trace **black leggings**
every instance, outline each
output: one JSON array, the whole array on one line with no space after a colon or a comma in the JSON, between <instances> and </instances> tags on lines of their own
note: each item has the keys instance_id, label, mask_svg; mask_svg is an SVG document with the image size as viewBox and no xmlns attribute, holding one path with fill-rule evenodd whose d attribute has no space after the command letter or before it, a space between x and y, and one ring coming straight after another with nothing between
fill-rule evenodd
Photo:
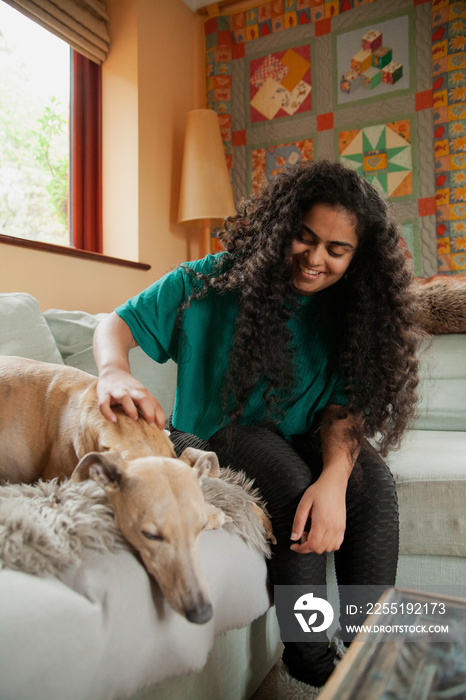
<instances>
[{"instance_id":1,"label":"black leggings","mask_svg":"<svg viewBox=\"0 0 466 700\"><path fill-rule=\"evenodd\" d=\"M313 553L299 554L290 550L291 528L297 506L304 492L319 476L322 468L321 456L305 436L298 436L289 443L275 432L262 428L243 426L221 429L206 442L193 435L172 429L171 437L178 455L188 446L215 451L222 466L243 471L255 481L271 515L274 533L278 540L267 568L273 585L326 584L326 556ZM335 568L339 586L358 585L373 585L392 586L395 582L398 553L398 510L395 483L389 470L368 444L361 452L353 474L349 481L346 496L347 520L344 540L339 550L335 552ZM283 659L293 676L312 685L323 685L333 670L334 654L323 631L321 642L286 642Z\"/></svg>"}]
</instances>

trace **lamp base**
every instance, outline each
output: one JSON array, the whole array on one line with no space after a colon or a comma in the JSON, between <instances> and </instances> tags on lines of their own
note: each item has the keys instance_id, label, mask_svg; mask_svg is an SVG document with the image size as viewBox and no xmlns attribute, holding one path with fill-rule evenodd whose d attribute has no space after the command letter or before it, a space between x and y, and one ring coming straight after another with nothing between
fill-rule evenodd
<instances>
[{"instance_id":1,"label":"lamp base","mask_svg":"<svg viewBox=\"0 0 466 700\"><path fill-rule=\"evenodd\" d=\"M203 242L204 256L212 253L212 239L211 235L212 231L211 223L209 219L205 219L207 220L203 220Z\"/></svg>"}]
</instances>

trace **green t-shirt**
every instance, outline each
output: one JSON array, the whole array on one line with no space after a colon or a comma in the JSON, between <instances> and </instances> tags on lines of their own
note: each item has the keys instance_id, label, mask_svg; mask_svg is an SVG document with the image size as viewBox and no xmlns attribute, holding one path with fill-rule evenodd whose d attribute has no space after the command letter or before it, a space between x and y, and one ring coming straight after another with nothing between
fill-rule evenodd
<instances>
[{"instance_id":1,"label":"green t-shirt","mask_svg":"<svg viewBox=\"0 0 466 700\"><path fill-rule=\"evenodd\" d=\"M178 364L176 397L173 418L174 427L207 440L218 430L229 422L223 414L222 405L229 354L231 350L237 312L237 302L235 293L219 294L211 291L205 298L194 301L183 313L181 331L176 319L179 307L193 292L193 280L182 266L166 275L118 308L116 312L128 325L137 343L155 362L164 363L170 358ZM343 383L331 360L337 336L328 289L313 296L298 296L299 302L296 313L287 324L293 335L293 357L297 375L292 397L279 404L285 417L276 427L285 437L306 432L311 425L316 414L329 403L345 405L347 401ZM248 398L240 424L257 425L265 418L265 409L262 394L264 386L259 384ZM193 269L208 275L219 258L229 254L221 253L187 264Z\"/></svg>"}]
</instances>

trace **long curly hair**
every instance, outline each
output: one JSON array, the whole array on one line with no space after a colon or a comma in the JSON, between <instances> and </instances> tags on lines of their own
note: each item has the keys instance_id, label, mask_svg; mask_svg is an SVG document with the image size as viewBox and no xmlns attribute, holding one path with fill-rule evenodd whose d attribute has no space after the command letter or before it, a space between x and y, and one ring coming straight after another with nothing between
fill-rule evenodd
<instances>
[{"instance_id":1,"label":"long curly hair","mask_svg":"<svg viewBox=\"0 0 466 700\"><path fill-rule=\"evenodd\" d=\"M296 308L296 295L291 276L291 250L293 239L300 233L304 217L315 204L325 204L348 213L355 220L358 246L344 278L334 284L335 322L339 335L337 354L338 369L345 381L348 404L340 413L339 418L351 414L365 416L356 439L373 438L380 454L385 455L390 448L397 447L415 407L418 363L417 350L420 334L416 325L417 301L410 289L411 273L400 239L400 232L384 196L353 171L340 164L326 161L308 161L292 167L265 183L260 192L241 201L235 216L226 219L221 239L227 252L210 277L192 272L199 282L187 305L212 291L218 293L234 292L238 299L238 313L226 380L225 411L232 423L237 422L243 412L246 400L260 379L265 380L264 399L270 423L278 423L280 419L280 399L293 389L294 376L290 331L286 325Z\"/></svg>"}]
</instances>

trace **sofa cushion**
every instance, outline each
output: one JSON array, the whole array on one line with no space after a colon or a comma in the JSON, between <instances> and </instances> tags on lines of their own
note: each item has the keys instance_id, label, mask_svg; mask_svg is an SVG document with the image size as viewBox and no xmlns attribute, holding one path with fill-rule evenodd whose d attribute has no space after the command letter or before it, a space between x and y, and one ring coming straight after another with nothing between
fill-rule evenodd
<instances>
[{"instance_id":1,"label":"sofa cushion","mask_svg":"<svg viewBox=\"0 0 466 700\"><path fill-rule=\"evenodd\" d=\"M461 557L457 557L437 555L430 556L422 555L403 555L399 558L397 570L396 586L404 588L417 589L425 592L429 591L438 595L439 593L465 598L463 583L466 577L466 560Z\"/></svg>"},{"instance_id":2,"label":"sofa cushion","mask_svg":"<svg viewBox=\"0 0 466 700\"><path fill-rule=\"evenodd\" d=\"M199 539L199 559L211 594L214 616L205 626L192 624L168 607L157 585L147 573L139 559L129 551L99 552L86 549L79 568L68 568L58 579L50 576L39 577L6 569L0 570L0 627L2 639L0 658L1 698L5 700L60 700L111 700L125 698L145 686L175 675L197 672L204 666L217 634L247 625L270 607L265 558L240 538L221 529L202 533Z\"/></svg>"},{"instance_id":3,"label":"sofa cushion","mask_svg":"<svg viewBox=\"0 0 466 700\"><path fill-rule=\"evenodd\" d=\"M100 320L102 320L108 314L102 313L93 315L83 311L70 311L58 309L48 309L42 313L54 338L58 348L65 362L70 357L89 348L92 343L93 333Z\"/></svg>"},{"instance_id":4,"label":"sofa cushion","mask_svg":"<svg viewBox=\"0 0 466 700\"><path fill-rule=\"evenodd\" d=\"M396 480L400 507L400 554L422 554L466 557L466 510L464 506L466 502L466 432L412 430L407 433L400 450L389 455L387 462Z\"/></svg>"},{"instance_id":5,"label":"sofa cushion","mask_svg":"<svg viewBox=\"0 0 466 700\"><path fill-rule=\"evenodd\" d=\"M26 293L0 293L0 355L17 356L54 363L63 364L63 360L53 336L41 313L38 301L32 296Z\"/></svg>"},{"instance_id":6,"label":"sofa cushion","mask_svg":"<svg viewBox=\"0 0 466 700\"><path fill-rule=\"evenodd\" d=\"M66 364L77 368L97 376L97 369L92 350L93 335L98 323L108 314L102 313L93 315L82 311L68 311L57 309L48 309L43 314ZM142 349L138 347L132 349L129 356L131 370L134 376L159 400L167 419L171 413L174 405L176 385L176 363L169 361L163 365L155 362L144 353Z\"/></svg>"},{"instance_id":7,"label":"sofa cushion","mask_svg":"<svg viewBox=\"0 0 466 700\"><path fill-rule=\"evenodd\" d=\"M419 430L465 431L466 424L466 334L452 334L433 337L421 352L419 393L421 398L416 414L414 427Z\"/></svg>"}]
</instances>

